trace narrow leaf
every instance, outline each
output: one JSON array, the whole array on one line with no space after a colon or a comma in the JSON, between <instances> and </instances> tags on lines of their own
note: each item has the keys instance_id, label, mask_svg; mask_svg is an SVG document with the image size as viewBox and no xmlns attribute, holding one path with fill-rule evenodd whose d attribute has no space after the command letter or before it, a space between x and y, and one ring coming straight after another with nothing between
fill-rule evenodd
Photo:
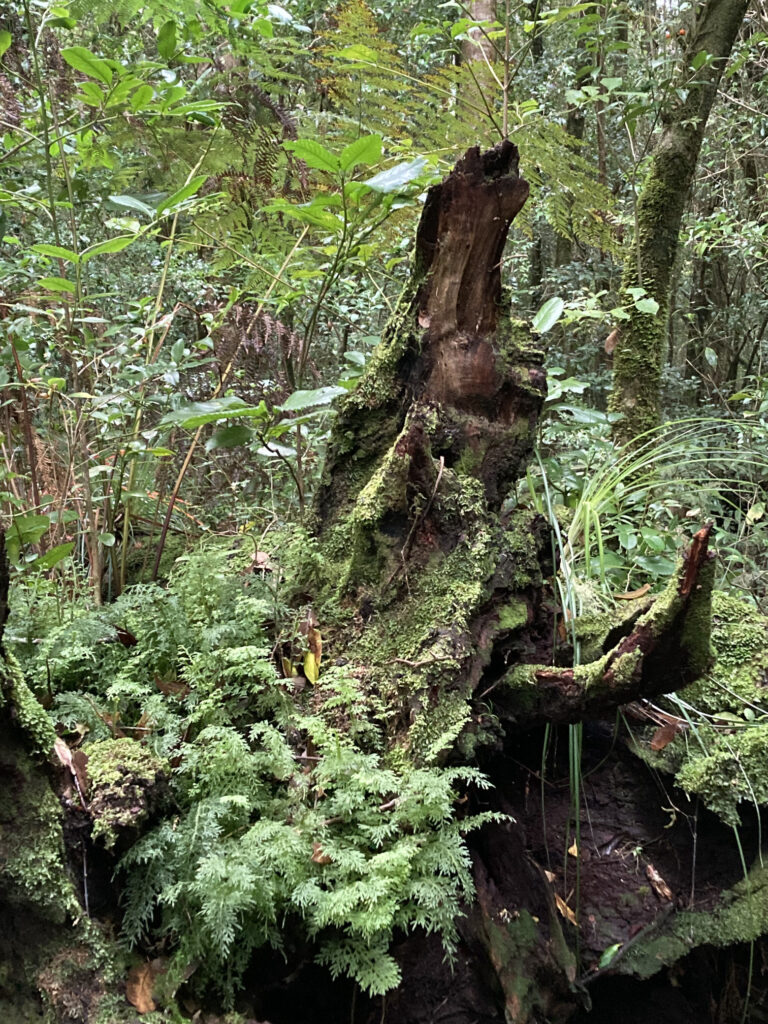
<instances>
[{"instance_id":1,"label":"narrow leaf","mask_svg":"<svg viewBox=\"0 0 768 1024\"><path fill-rule=\"evenodd\" d=\"M80 256L72 250L60 246L43 243L38 243L31 247L34 252L67 261L76 264L80 263Z\"/></svg>"},{"instance_id":2,"label":"narrow leaf","mask_svg":"<svg viewBox=\"0 0 768 1024\"><path fill-rule=\"evenodd\" d=\"M180 204L194 195L207 179L207 175L199 175L192 180L163 201L158 205L157 212L161 213L174 207Z\"/></svg>"},{"instance_id":3,"label":"narrow leaf","mask_svg":"<svg viewBox=\"0 0 768 1024\"><path fill-rule=\"evenodd\" d=\"M82 258L83 262L87 262L95 256L107 253L114 253L119 252L126 248L137 239L137 235L136 234L116 236L89 247L82 253Z\"/></svg>"}]
</instances>

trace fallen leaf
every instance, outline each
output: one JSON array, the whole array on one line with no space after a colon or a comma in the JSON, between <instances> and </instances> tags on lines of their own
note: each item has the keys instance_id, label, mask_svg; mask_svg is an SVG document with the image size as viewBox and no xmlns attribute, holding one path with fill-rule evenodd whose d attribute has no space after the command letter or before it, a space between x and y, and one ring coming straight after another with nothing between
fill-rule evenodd
<instances>
[{"instance_id":1,"label":"fallen leaf","mask_svg":"<svg viewBox=\"0 0 768 1024\"><path fill-rule=\"evenodd\" d=\"M557 894L555 894L555 901L557 908L561 915L574 925L578 927L578 922L574 913L562 898Z\"/></svg>"},{"instance_id":2,"label":"fallen leaf","mask_svg":"<svg viewBox=\"0 0 768 1024\"><path fill-rule=\"evenodd\" d=\"M662 877L652 864L649 862L646 867L646 875L651 886L658 897L667 902L673 902L674 898L673 894L668 886Z\"/></svg>"},{"instance_id":3,"label":"fallen leaf","mask_svg":"<svg viewBox=\"0 0 768 1024\"><path fill-rule=\"evenodd\" d=\"M646 583L638 589L628 592L613 595L616 599L625 600L634 600L642 597L650 591L651 587L651 583Z\"/></svg>"},{"instance_id":4,"label":"fallen leaf","mask_svg":"<svg viewBox=\"0 0 768 1024\"><path fill-rule=\"evenodd\" d=\"M126 983L126 999L142 1014L154 1012L157 1008L153 998L153 987L156 974L151 963L141 963L131 968Z\"/></svg>"},{"instance_id":5,"label":"fallen leaf","mask_svg":"<svg viewBox=\"0 0 768 1024\"><path fill-rule=\"evenodd\" d=\"M568 854L574 857L579 857L579 852L578 847L575 839L573 843L568 850Z\"/></svg>"},{"instance_id":6,"label":"fallen leaf","mask_svg":"<svg viewBox=\"0 0 768 1024\"><path fill-rule=\"evenodd\" d=\"M311 859L314 863L321 865L326 865L332 863L332 858L324 853L322 846L319 842L313 842L313 851Z\"/></svg>"},{"instance_id":7,"label":"fallen leaf","mask_svg":"<svg viewBox=\"0 0 768 1024\"><path fill-rule=\"evenodd\" d=\"M684 730L684 723L674 722L668 722L661 726L655 731L650 743L650 748L655 751L662 750L673 741L678 734Z\"/></svg>"}]
</instances>

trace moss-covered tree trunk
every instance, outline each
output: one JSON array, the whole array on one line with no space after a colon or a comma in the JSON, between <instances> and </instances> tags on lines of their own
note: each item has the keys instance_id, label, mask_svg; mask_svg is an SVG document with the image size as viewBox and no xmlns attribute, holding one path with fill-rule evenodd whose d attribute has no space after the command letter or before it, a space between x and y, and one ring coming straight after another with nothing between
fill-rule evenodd
<instances>
[{"instance_id":1,"label":"moss-covered tree trunk","mask_svg":"<svg viewBox=\"0 0 768 1024\"><path fill-rule=\"evenodd\" d=\"M362 381L340 408L314 513L326 582L307 582L320 615L337 623L324 652L368 688L371 715L388 738L389 758L424 765L452 758L503 758L542 726L601 718L621 704L682 687L708 667L712 570L707 528L697 534L677 575L657 600L640 599L594 634L583 663L574 666L570 644L558 640L558 610L546 580L553 572L550 526L540 515L514 505L515 484L525 473L546 388L542 356L528 327L512 316L502 291L500 269L508 228L529 194L514 145L506 141L485 153L470 149L443 183L429 190L417 236L411 281ZM577 920L565 907L569 881L556 878L522 825L530 779L518 789L495 777L497 787L489 806L510 816L506 824L486 827L472 846L478 899L461 926L463 941L456 970L447 967L430 937L412 936L400 950L404 984L389 999L390 1012L399 1021L430 1022L447 999L456 1009L440 1020L564 1020L580 1002ZM632 927L624 918L603 940ZM423 972L431 977L431 995L424 995Z\"/></svg>"},{"instance_id":2,"label":"moss-covered tree trunk","mask_svg":"<svg viewBox=\"0 0 768 1024\"><path fill-rule=\"evenodd\" d=\"M679 70L670 90L668 105L662 113L663 130L653 152L650 168L640 192L636 213L636 228L632 250L627 254L622 289L642 288L658 305L657 312L643 312L630 302L630 320L622 326L614 352L612 409L624 415L614 428L615 437L623 443L658 425L660 413L660 388L667 347L667 326L673 269L676 261L681 223L690 192L709 114L729 55L751 0L710 0L697 6L695 17L679 36L682 48Z\"/></svg>"}]
</instances>

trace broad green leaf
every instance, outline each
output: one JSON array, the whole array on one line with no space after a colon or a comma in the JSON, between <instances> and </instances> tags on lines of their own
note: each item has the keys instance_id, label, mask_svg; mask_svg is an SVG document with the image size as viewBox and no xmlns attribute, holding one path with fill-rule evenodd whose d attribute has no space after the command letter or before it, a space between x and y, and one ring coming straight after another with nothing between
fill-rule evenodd
<instances>
[{"instance_id":1,"label":"broad green leaf","mask_svg":"<svg viewBox=\"0 0 768 1024\"><path fill-rule=\"evenodd\" d=\"M167 61L171 59L176 51L177 47L177 27L175 21L169 20L159 29L157 40L157 48L160 55Z\"/></svg>"},{"instance_id":2,"label":"broad green leaf","mask_svg":"<svg viewBox=\"0 0 768 1024\"><path fill-rule=\"evenodd\" d=\"M562 315L565 307L563 299L559 297L553 297L546 301L535 315L532 324L533 331L539 334L543 334L547 332L558 322Z\"/></svg>"},{"instance_id":3,"label":"broad green leaf","mask_svg":"<svg viewBox=\"0 0 768 1024\"><path fill-rule=\"evenodd\" d=\"M188 183L160 203L157 208L158 214L171 209L176 206L195 195L198 190L207 180L208 175L199 175L194 178Z\"/></svg>"},{"instance_id":4,"label":"broad green leaf","mask_svg":"<svg viewBox=\"0 0 768 1024\"><path fill-rule=\"evenodd\" d=\"M110 203L140 212L152 218L156 215L155 209L142 201L130 195L109 195L107 198Z\"/></svg>"},{"instance_id":5,"label":"broad green leaf","mask_svg":"<svg viewBox=\"0 0 768 1024\"><path fill-rule=\"evenodd\" d=\"M44 554L40 556L32 563L32 567L36 569L49 570L69 556L72 552L75 546L74 542L66 542L52 548Z\"/></svg>"},{"instance_id":6,"label":"broad green leaf","mask_svg":"<svg viewBox=\"0 0 768 1024\"><path fill-rule=\"evenodd\" d=\"M79 263L81 258L78 254L71 250L60 246L43 243L38 243L31 247L34 252L67 261L75 264Z\"/></svg>"},{"instance_id":7,"label":"broad green leaf","mask_svg":"<svg viewBox=\"0 0 768 1024\"><path fill-rule=\"evenodd\" d=\"M316 406L327 405L335 398L342 394L346 393L346 389L338 386L329 386L311 390L299 390L290 395L281 406L282 411L298 411Z\"/></svg>"},{"instance_id":8,"label":"broad green leaf","mask_svg":"<svg viewBox=\"0 0 768 1024\"><path fill-rule=\"evenodd\" d=\"M18 562L23 548L38 541L48 529L50 525L50 520L48 516L37 514L25 514L14 517L6 534L6 544L9 558L14 564Z\"/></svg>"},{"instance_id":9,"label":"broad green leaf","mask_svg":"<svg viewBox=\"0 0 768 1024\"><path fill-rule=\"evenodd\" d=\"M716 369L718 362L718 356L716 351L710 347L705 347L704 352L704 356L709 366Z\"/></svg>"},{"instance_id":10,"label":"broad green leaf","mask_svg":"<svg viewBox=\"0 0 768 1024\"><path fill-rule=\"evenodd\" d=\"M400 163L387 170L381 172L364 182L368 186L375 191L386 193L395 192L421 175L427 165L427 160L421 156L409 161Z\"/></svg>"},{"instance_id":11,"label":"broad green leaf","mask_svg":"<svg viewBox=\"0 0 768 1024\"><path fill-rule=\"evenodd\" d=\"M600 80L606 91L611 92L618 88L622 83L623 79L619 77L607 77Z\"/></svg>"},{"instance_id":12,"label":"broad green leaf","mask_svg":"<svg viewBox=\"0 0 768 1024\"><path fill-rule=\"evenodd\" d=\"M380 135L374 134L361 137L343 149L339 157L340 168L345 172L352 171L358 164L374 165L381 159L382 149L382 139Z\"/></svg>"},{"instance_id":13,"label":"broad green leaf","mask_svg":"<svg viewBox=\"0 0 768 1024\"><path fill-rule=\"evenodd\" d=\"M297 159L304 161L310 167L334 174L339 171L340 163L336 156L315 140L306 139L284 144L285 148L289 149Z\"/></svg>"},{"instance_id":14,"label":"broad green leaf","mask_svg":"<svg viewBox=\"0 0 768 1024\"><path fill-rule=\"evenodd\" d=\"M98 538L103 546L109 548L114 547L116 540L114 533L108 532L103 532L98 534Z\"/></svg>"},{"instance_id":15,"label":"broad green leaf","mask_svg":"<svg viewBox=\"0 0 768 1024\"><path fill-rule=\"evenodd\" d=\"M664 551L666 546L665 540L657 531L647 527L642 527L640 530L641 537L649 549L655 553L659 553Z\"/></svg>"},{"instance_id":16,"label":"broad green leaf","mask_svg":"<svg viewBox=\"0 0 768 1024\"><path fill-rule=\"evenodd\" d=\"M621 947L621 943L615 943L604 950L600 958L598 966L603 969L609 966Z\"/></svg>"},{"instance_id":17,"label":"broad green leaf","mask_svg":"<svg viewBox=\"0 0 768 1024\"><path fill-rule=\"evenodd\" d=\"M258 406L249 406L236 396L227 397L201 402L191 403L166 415L161 421L161 425L177 424L187 429L193 429L223 419L238 417L243 417L266 421L271 417L265 402L261 401Z\"/></svg>"},{"instance_id":18,"label":"broad green leaf","mask_svg":"<svg viewBox=\"0 0 768 1024\"><path fill-rule=\"evenodd\" d=\"M110 85L113 78L113 73L107 62L97 57L87 48L79 46L61 49L61 54L65 61L73 68L89 77L97 79L105 84Z\"/></svg>"},{"instance_id":19,"label":"broad green leaf","mask_svg":"<svg viewBox=\"0 0 768 1024\"><path fill-rule=\"evenodd\" d=\"M244 445L250 442L255 435L251 429L243 424L237 424L217 430L206 443L205 447L206 451L211 451L222 448L229 448Z\"/></svg>"},{"instance_id":20,"label":"broad green leaf","mask_svg":"<svg viewBox=\"0 0 768 1024\"><path fill-rule=\"evenodd\" d=\"M638 299L634 302L635 307L639 312L654 315L659 311L659 303L652 298L648 297Z\"/></svg>"},{"instance_id":21,"label":"broad green leaf","mask_svg":"<svg viewBox=\"0 0 768 1024\"><path fill-rule=\"evenodd\" d=\"M762 519L765 513L765 502L759 500L750 507L745 517L747 524L752 525Z\"/></svg>"},{"instance_id":22,"label":"broad green leaf","mask_svg":"<svg viewBox=\"0 0 768 1024\"><path fill-rule=\"evenodd\" d=\"M131 110L135 112L146 105L151 102L154 96L154 89L149 84L143 84L134 92L130 99L129 103Z\"/></svg>"},{"instance_id":23,"label":"broad green leaf","mask_svg":"<svg viewBox=\"0 0 768 1024\"><path fill-rule=\"evenodd\" d=\"M100 85L94 82L87 81L80 83L80 89L82 98L87 104L98 107L104 103L106 94Z\"/></svg>"},{"instance_id":24,"label":"broad green leaf","mask_svg":"<svg viewBox=\"0 0 768 1024\"><path fill-rule=\"evenodd\" d=\"M39 280L37 284L48 291L74 293L76 289L74 283L62 277L47 277Z\"/></svg>"},{"instance_id":25,"label":"broad green leaf","mask_svg":"<svg viewBox=\"0 0 768 1024\"><path fill-rule=\"evenodd\" d=\"M96 256L107 253L114 253L119 252L126 248L136 240L137 235L121 235L90 246L82 254L82 259L84 263Z\"/></svg>"},{"instance_id":26,"label":"broad green leaf","mask_svg":"<svg viewBox=\"0 0 768 1024\"><path fill-rule=\"evenodd\" d=\"M2 30L0 33L0 57L7 51L11 44L12 40L11 32L7 30Z\"/></svg>"}]
</instances>

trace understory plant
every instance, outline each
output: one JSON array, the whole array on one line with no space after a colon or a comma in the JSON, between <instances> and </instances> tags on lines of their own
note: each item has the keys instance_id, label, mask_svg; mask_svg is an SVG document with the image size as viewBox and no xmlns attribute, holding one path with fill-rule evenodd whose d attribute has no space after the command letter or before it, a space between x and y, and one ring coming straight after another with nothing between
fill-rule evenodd
<instances>
[{"instance_id":1,"label":"understory plant","mask_svg":"<svg viewBox=\"0 0 768 1024\"><path fill-rule=\"evenodd\" d=\"M269 633L300 645L303 641L284 602L278 567L253 572L253 547L244 540L205 548L178 561L167 590L150 584L129 588L110 606L94 609L84 603L72 619L52 628L51 596L39 598L33 622L12 617L7 637L60 732L87 754L93 742L115 737L139 743L164 761L171 783L174 810L127 850L118 866L125 938L134 946L173 951L168 983L174 988L185 979L201 990L217 988L231 1001L255 950L267 945L290 955L293 948L305 948L335 976L348 975L370 994L382 994L399 984L399 969L389 950L395 934L418 928L439 934L448 955L456 942L456 921L474 891L464 835L495 815L457 816L457 798L488 783L476 768L389 763L384 754L383 731L368 712L359 682L337 665L314 672L314 685L303 676L281 677ZM293 671L291 658L279 659Z\"/></svg>"}]
</instances>

